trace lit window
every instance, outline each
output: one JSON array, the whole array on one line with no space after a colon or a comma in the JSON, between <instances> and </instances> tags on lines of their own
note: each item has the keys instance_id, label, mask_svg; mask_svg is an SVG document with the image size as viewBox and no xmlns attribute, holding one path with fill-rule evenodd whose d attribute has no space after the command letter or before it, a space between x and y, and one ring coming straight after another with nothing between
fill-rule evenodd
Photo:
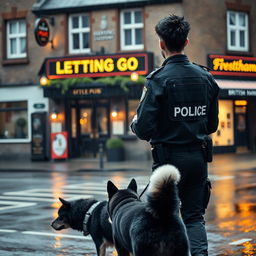
<instances>
[{"instance_id":1,"label":"lit window","mask_svg":"<svg viewBox=\"0 0 256 256\"><path fill-rule=\"evenodd\" d=\"M2 141L10 139L28 139L28 123L27 102L25 101L21 101L19 102L0 102L0 141Z\"/></svg>"},{"instance_id":2,"label":"lit window","mask_svg":"<svg viewBox=\"0 0 256 256\"><path fill-rule=\"evenodd\" d=\"M144 48L143 37L143 26L144 28L143 22L143 18L142 11L140 10L126 10L121 12L121 49L124 50L133 50L142 49Z\"/></svg>"},{"instance_id":3,"label":"lit window","mask_svg":"<svg viewBox=\"0 0 256 256\"><path fill-rule=\"evenodd\" d=\"M219 100L219 123L218 128L216 132L212 134L213 145L216 146L234 146L234 119L233 108L234 108L232 100Z\"/></svg>"},{"instance_id":4,"label":"lit window","mask_svg":"<svg viewBox=\"0 0 256 256\"><path fill-rule=\"evenodd\" d=\"M73 15L69 17L69 52L72 53L89 53L90 51L90 31L89 16L87 15Z\"/></svg>"},{"instance_id":5,"label":"lit window","mask_svg":"<svg viewBox=\"0 0 256 256\"><path fill-rule=\"evenodd\" d=\"M25 20L9 20L11 21L7 21L6 25L7 45L7 57L8 59L15 58L24 58L27 56L26 45L26 24Z\"/></svg>"},{"instance_id":6,"label":"lit window","mask_svg":"<svg viewBox=\"0 0 256 256\"><path fill-rule=\"evenodd\" d=\"M228 11L227 14L227 30L228 36L227 34L228 40L228 50L239 51L247 51L249 50L248 35L248 30L249 32L248 25L248 14L246 13L240 12Z\"/></svg>"}]
</instances>

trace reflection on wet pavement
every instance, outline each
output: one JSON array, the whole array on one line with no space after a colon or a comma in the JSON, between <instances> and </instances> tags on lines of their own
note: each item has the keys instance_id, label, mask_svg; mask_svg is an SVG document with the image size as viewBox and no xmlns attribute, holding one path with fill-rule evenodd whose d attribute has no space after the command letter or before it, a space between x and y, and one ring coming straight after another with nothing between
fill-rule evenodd
<instances>
[{"instance_id":1,"label":"reflection on wet pavement","mask_svg":"<svg viewBox=\"0 0 256 256\"><path fill-rule=\"evenodd\" d=\"M216 250L210 250L210 255L223 256L229 255L236 256L249 256L256 255L256 245L255 241L256 229L256 200L255 196L256 190L256 186L250 185L250 180L253 181L252 176L256 177L249 173L239 173L235 178L221 181L221 180L214 182L213 187L213 191L211 200L211 204L208 210L207 217L208 221L207 223L216 225L213 231L212 226L209 230L209 239L210 243L215 243L211 239L211 232L219 233L222 237L222 239L227 241L227 244L235 240L239 240L243 238L252 238L251 241L248 241L236 246L226 246L226 242L216 253Z\"/></svg>"},{"instance_id":2,"label":"reflection on wet pavement","mask_svg":"<svg viewBox=\"0 0 256 256\"><path fill-rule=\"evenodd\" d=\"M2 211L0 215L0 255L7 256L12 256L16 255L23 256L96 256L95 246L89 237L84 237L82 233L69 229L59 232L55 231L50 227L50 223L56 218L58 210L61 204L57 197L72 198L82 198L85 196L93 196L99 200L103 200L107 199L106 192L106 184L107 180L111 180L119 187L126 187L132 177L138 178L138 173L121 173L114 173L96 174L88 173L71 175L66 173L60 173L38 174L34 176L28 173L2 174L0 181L0 196L6 201L11 200L21 202L35 202L36 206L13 209L9 212ZM256 256L256 186L255 182L256 172L251 170L247 171L238 171L232 172L228 171L220 172L215 171L211 173L213 186L212 195L206 216L207 227L209 242L209 256ZM141 191L148 181L148 172L140 176ZM112 248L108 248L108 256L116 256ZM15 193L17 194L5 194L5 192ZM237 242L237 245L230 243ZM14 230L12 234L10 230Z\"/></svg>"}]
</instances>

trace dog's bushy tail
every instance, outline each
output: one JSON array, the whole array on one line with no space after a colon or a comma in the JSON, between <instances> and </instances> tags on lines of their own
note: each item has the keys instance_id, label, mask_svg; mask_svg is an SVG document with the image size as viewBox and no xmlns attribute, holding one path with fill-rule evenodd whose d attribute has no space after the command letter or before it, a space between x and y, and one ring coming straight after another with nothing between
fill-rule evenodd
<instances>
[{"instance_id":1,"label":"dog's bushy tail","mask_svg":"<svg viewBox=\"0 0 256 256\"><path fill-rule=\"evenodd\" d=\"M147 210L151 213L154 218L161 218L162 220L166 220L170 219L170 215L174 214L178 214L179 210L180 203L178 195L177 183L179 182L180 178L180 174L177 168L172 165L167 164L159 167L155 170L150 178L150 183L148 188L147 199L148 203Z\"/></svg>"}]
</instances>

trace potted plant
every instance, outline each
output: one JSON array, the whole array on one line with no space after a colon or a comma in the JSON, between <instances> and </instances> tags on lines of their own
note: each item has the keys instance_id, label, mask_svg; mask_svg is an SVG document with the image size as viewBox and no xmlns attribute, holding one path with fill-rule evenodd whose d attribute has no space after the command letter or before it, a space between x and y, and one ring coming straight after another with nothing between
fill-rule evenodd
<instances>
[{"instance_id":1,"label":"potted plant","mask_svg":"<svg viewBox=\"0 0 256 256\"><path fill-rule=\"evenodd\" d=\"M107 160L112 162L115 161L123 161L124 159L124 145L122 139L117 137L111 137L113 138L109 138L106 142L106 146Z\"/></svg>"},{"instance_id":2,"label":"potted plant","mask_svg":"<svg viewBox=\"0 0 256 256\"><path fill-rule=\"evenodd\" d=\"M21 117L16 120L15 135L16 138L25 138L26 136L24 130L24 129L27 124L27 120L25 118Z\"/></svg>"}]
</instances>

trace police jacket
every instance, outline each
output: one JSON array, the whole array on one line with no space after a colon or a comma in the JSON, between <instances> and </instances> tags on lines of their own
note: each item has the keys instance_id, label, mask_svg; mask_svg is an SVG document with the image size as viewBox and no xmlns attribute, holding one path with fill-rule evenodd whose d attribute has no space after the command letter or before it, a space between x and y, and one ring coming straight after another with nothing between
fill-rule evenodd
<instances>
[{"instance_id":1,"label":"police jacket","mask_svg":"<svg viewBox=\"0 0 256 256\"><path fill-rule=\"evenodd\" d=\"M146 84L144 88L140 103L137 110L137 119L132 122L131 129L140 139L150 141L151 144L165 143L168 144L194 144L204 140L210 134L216 131L218 126L218 96L219 88L212 76L204 67L191 63L188 59L186 55L181 54L172 56L165 60L162 66L148 75Z\"/></svg>"}]
</instances>

